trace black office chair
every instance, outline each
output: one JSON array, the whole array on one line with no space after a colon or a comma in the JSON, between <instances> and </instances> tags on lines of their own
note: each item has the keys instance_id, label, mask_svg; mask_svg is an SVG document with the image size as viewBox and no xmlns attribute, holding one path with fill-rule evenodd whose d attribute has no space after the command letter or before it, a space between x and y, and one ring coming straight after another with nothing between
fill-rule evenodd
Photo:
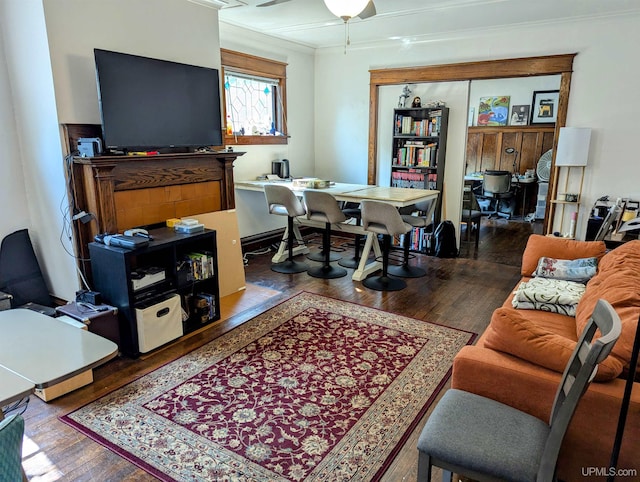
<instances>
[{"instance_id":1,"label":"black office chair","mask_svg":"<svg viewBox=\"0 0 640 482\"><path fill-rule=\"evenodd\" d=\"M7 293L12 296L11 304L12 308L23 307L39 311L51 316L55 316L54 304L45 281L27 229L22 229L7 235L2 241L0 248L0 291Z\"/></svg>"},{"instance_id":2,"label":"black office chair","mask_svg":"<svg viewBox=\"0 0 640 482\"><path fill-rule=\"evenodd\" d=\"M451 481L452 473L480 481L493 480L554 481L558 454L566 431L580 399L590 384L598 365L609 355L621 332L620 318L609 303L601 299L597 303L591 318L586 326L566 367L557 391L548 423L517 409L488 398L458 389L449 389L437 405L427 422L418 440L419 459L417 481L422 482L431 480L431 469L433 465L443 469L443 480ZM593 342L597 328L603 335Z\"/></svg>"},{"instance_id":3,"label":"black office chair","mask_svg":"<svg viewBox=\"0 0 640 482\"><path fill-rule=\"evenodd\" d=\"M485 195L491 198L495 201L495 208L493 212L489 214L489 218L498 217L503 217L507 219L511 218L511 213L503 212L500 211L501 201L512 197L511 188L511 180L512 174L508 171L495 171L487 170L483 176L483 190Z\"/></svg>"},{"instance_id":4,"label":"black office chair","mask_svg":"<svg viewBox=\"0 0 640 482\"><path fill-rule=\"evenodd\" d=\"M288 256L286 260L280 263L272 264L271 269L276 272L288 274L300 273L308 270L308 264L293 260L294 227L294 218L306 214L306 210L301 202L289 188L285 186L268 184L264 186L265 196L267 201L269 212L276 215L287 216L287 222L286 239L288 251Z\"/></svg>"}]
</instances>

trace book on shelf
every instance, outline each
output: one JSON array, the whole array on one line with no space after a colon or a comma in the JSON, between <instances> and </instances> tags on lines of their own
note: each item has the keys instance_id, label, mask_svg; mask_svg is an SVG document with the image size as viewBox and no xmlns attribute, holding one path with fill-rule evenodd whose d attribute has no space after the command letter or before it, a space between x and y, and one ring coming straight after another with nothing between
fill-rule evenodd
<instances>
[{"instance_id":1,"label":"book on shelf","mask_svg":"<svg viewBox=\"0 0 640 482\"><path fill-rule=\"evenodd\" d=\"M412 188L425 189L425 174L418 172L400 171L392 172L392 187Z\"/></svg>"},{"instance_id":2,"label":"book on shelf","mask_svg":"<svg viewBox=\"0 0 640 482\"><path fill-rule=\"evenodd\" d=\"M208 279L215 275L213 253L208 251L201 252L194 252L186 254L183 261L186 262L189 268L188 277L188 281L194 281Z\"/></svg>"},{"instance_id":3,"label":"book on shelf","mask_svg":"<svg viewBox=\"0 0 640 482\"><path fill-rule=\"evenodd\" d=\"M433 143L426 145L421 141L407 141L403 147L399 147L397 151L394 164L400 166L413 166L436 167L437 151L437 144Z\"/></svg>"},{"instance_id":4,"label":"book on shelf","mask_svg":"<svg viewBox=\"0 0 640 482\"><path fill-rule=\"evenodd\" d=\"M432 233L429 228L413 228L409 233L394 236L392 242L393 246L400 247L404 247L405 237L410 235L410 250L424 252L428 254L431 252L432 238Z\"/></svg>"}]
</instances>

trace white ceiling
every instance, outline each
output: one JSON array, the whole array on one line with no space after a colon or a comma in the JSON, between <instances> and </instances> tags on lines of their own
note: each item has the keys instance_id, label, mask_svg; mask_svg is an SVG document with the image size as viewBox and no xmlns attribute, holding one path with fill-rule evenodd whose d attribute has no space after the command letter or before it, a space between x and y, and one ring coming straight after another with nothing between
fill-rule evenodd
<instances>
[{"instance_id":1,"label":"white ceiling","mask_svg":"<svg viewBox=\"0 0 640 482\"><path fill-rule=\"evenodd\" d=\"M389 41L396 41L404 43L430 40L461 32L480 29L489 29L521 25L527 23L545 23L580 18L616 15L640 12L640 0L374 0L377 15L365 20L354 18L349 23L351 46ZM267 7L256 7L268 0L189 0L201 4L213 3L226 5L219 12L220 21L316 48L340 46L344 44L345 30L342 20L330 13L322 0L294 0Z\"/></svg>"}]
</instances>

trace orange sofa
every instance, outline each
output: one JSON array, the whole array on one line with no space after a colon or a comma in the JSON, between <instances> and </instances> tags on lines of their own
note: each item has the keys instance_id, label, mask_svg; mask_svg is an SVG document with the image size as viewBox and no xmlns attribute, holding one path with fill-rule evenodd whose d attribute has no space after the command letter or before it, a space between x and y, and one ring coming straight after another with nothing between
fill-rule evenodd
<instances>
[{"instance_id":1,"label":"orange sofa","mask_svg":"<svg viewBox=\"0 0 640 482\"><path fill-rule=\"evenodd\" d=\"M592 257L599 257L597 274L588 281L585 292L577 306L575 317L545 311L514 309L511 304L513 292L494 313L487 329L475 345L464 347L454 360L452 387L481 395L515 407L548 422L552 405L562 372L581 332L593 310L597 299L602 298L612 303L622 321L622 333L612 352L599 368L596 378L582 398L564 440L558 462L558 478L565 481L592 480L594 475L607 475L625 384L625 375L628 368L640 310L640 240L631 241L607 253L603 242L588 242L533 235L528 240L523 257L521 273L524 281L530 279L541 257L571 260ZM617 468L636 470L636 477L640 476L640 380L636 376Z\"/></svg>"}]
</instances>

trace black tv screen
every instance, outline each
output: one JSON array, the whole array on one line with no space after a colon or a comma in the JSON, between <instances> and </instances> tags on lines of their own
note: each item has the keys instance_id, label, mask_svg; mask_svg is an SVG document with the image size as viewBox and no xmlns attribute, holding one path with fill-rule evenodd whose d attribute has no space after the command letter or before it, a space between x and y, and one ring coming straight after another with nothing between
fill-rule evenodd
<instances>
[{"instance_id":1,"label":"black tv screen","mask_svg":"<svg viewBox=\"0 0 640 482\"><path fill-rule=\"evenodd\" d=\"M222 137L219 74L217 69L191 65L98 49L94 50L104 145L109 150L151 150L165 148L222 146Z\"/></svg>"}]
</instances>

